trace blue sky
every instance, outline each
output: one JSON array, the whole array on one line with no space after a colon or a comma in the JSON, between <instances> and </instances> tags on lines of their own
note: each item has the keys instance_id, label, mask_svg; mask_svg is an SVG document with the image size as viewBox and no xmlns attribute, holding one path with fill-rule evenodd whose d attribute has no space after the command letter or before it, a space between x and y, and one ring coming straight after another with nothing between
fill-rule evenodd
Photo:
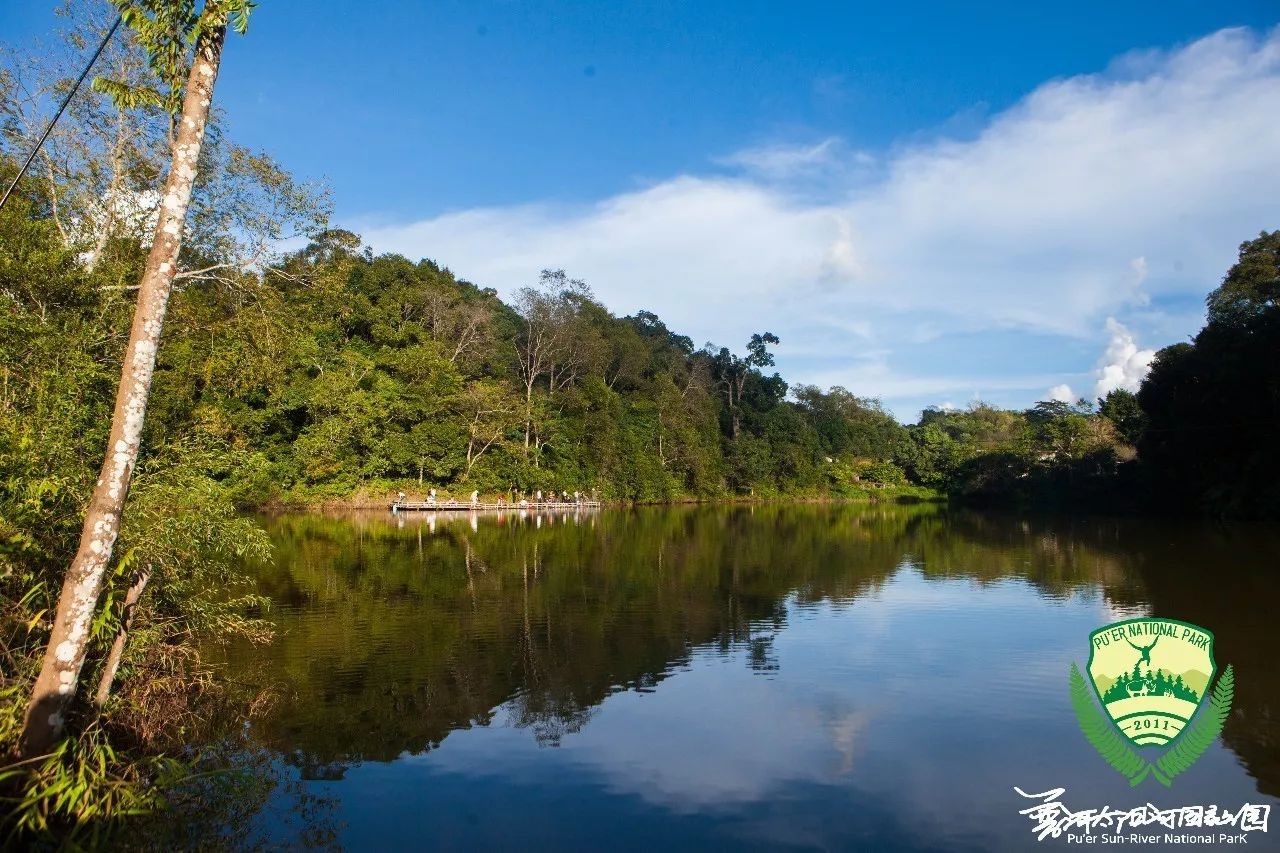
<instances>
[{"instance_id":1,"label":"blue sky","mask_svg":"<svg viewBox=\"0 0 1280 853\"><path fill-rule=\"evenodd\" d=\"M255 13L249 36L229 45L217 97L236 140L271 152L296 173L330 181L340 223L363 233L375 249L434 257L465 277L508 293L550 265L586 279L616 313L652 309L698 341L737 344L766 327L782 336L778 365L787 377L881 397L906 421L930 404L965 405L974 398L1023 407L1066 384L1078 395L1139 377L1150 352L1198 329L1203 294L1217 282L1241 240L1276 223L1274 151L1280 138L1275 4L1217 2L1027 4L677 3L351 3L266 0ZM53 28L52 3L30 0L0 11L5 41L26 41Z\"/></svg>"}]
</instances>

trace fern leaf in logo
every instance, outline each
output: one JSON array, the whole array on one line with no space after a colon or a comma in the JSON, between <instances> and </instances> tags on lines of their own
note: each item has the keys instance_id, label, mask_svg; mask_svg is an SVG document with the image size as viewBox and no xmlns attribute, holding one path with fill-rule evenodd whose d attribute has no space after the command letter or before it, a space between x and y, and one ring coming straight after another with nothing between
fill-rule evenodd
<instances>
[{"instance_id":1,"label":"fern leaf in logo","mask_svg":"<svg viewBox=\"0 0 1280 853\"><path fill-rule=\"evenodd\" d=\"M1089 689L1077 666L1073 662L1070 677L1071 700L1078 722L1085 736L1105 760L1117 771L1129 779L1131 786L1137 786L1153 768L1134 751L1117 731L1109 719L1100 712L1091 698Z\"/></svg>"},{"instance_id":2,"label":"fern leaf in logo","mask_svg":"<svg viewBox=\"0 0 1280 853\"><path fill-rule=\"evenodd\" d=\"M1157 779L1162 775L1170 779L1189 768L1220 735L1232 704L1234 692L1234 675L1232 666L1228 665L1216 685L1208 706L1198 713L1193 722L1172 747L1153 765L1158 772Z\"/></svg>"}]
</instances>

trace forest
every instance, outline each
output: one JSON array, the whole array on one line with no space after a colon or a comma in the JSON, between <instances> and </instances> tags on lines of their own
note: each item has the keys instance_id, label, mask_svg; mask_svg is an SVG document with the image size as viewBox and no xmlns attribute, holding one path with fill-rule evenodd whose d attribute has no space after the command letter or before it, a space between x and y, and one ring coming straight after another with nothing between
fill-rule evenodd
<instances>
[{"instance_id":1,"label":"forest","mask_svg":"<svg viewBox=\"0 0 1280 853\"><path fill-rule=\"evenodd\" d=\"M549 266L508 298L435 260L374 253L358 235L333 225L328 191L229 139L214 108L198 162L128 499L86 643L83 676L94 698L76 707L70 738L45 763L0 774L29 830L77 820L104 797L118 813L155 807L155 780L175 770L161 761L213 719L209 703L242 706L255 698L217 680L186 639L198 634L269 643L266 601L243 583L244 566L271 559L268 539L248 511L384 500L396 491L504 495L543 489L592 493L614 502L770 499L951 500L984 504L1274 518L1280 515L1280 453L1272 433L1280 418L1280 231L1242 243L1236 262L1207 297L1207 323L1192 341L1163 348L1141 388L1073 404L1045 401L1019 412L976 403L964 410L927 409L908 426L856 389L790 383L772 369L779 338L762 327L743 341L699 344L649 311L617 317L570 271ZM139 291L154 245L187 61L176 72L158 61L157 34L135 20L103 55L94 87L81 91L0 213L0 631L2 638L0 749L16 754L24 712L113 426L112 413ZM10 182L77 61L111 21L75 6L60 50L6 50L0 77L0 180ZM249 4L208 4L236 29Z\"/></svg>"},{"instance_id":2,"label":"forest","mask_svg":"<svg viewBox=\"0 0 1280 853\"><path fill-rule=\"evenodd\" d=\"M588 284L551 269L507 304L492 290L466 281L435 261L372 254L350 231L321 230L307 246L256 272L191 279L175 291L143 442L151 464L200 473L236 507L304 506L365 496L380 505L396 490L499 494L544 489L593 492L610 501L785 497L897 498L942 495L969 502L1265 516L1280 512L1276 453L1265 435L1280 413L1270 346L1276 342L1277 233L1241 245L1239 261L1209 298L1209 322L1193 341L1165 348L1137 394L1120 388L1094 403L1045 401L1019 412L976 403L964 410L925 409L916 424L900 425L878 402L846 389L791 384L770 369L775 335L756 333L740 348L695 344L648 311L619 318L593 297ZM137 242L113 241L103 262L88 270L26 197L5 214L6 271L4 440L15 464L43 468L83 487L104 439L128 300L117 287L139 263Z\"/></svg>"},{"instance_id":3,"label":"forest","mask_svg":"<svg viewBox=\"0 0 1280 853\"><path fill-rule=\"evenodd\" d=\"M435 261L372 254L348 231L324 230L303 249L256 273L191 280L174 293L169 332L161 348L144 443L148 457L204 474L238 508L298 505L437 487L447 494L577 489L619 502L782 496L926 496L933 492L972 502L1077 505L1104 500L1108 509L1166 506L1227 516L1276 513L1275 456L1264 434L1279 413L1268 345L1275 342L1276 234L1242 245L1239 262L1210 298L1210 321L1194 342L1165 348L1138 394L1118 389L1094 404L1047 401L1021 412L974 404L965 410L926 409L914 425L900 425L878 402L846 389L793 385L771 371L773 334L754 334L741 350L692 343L649 311L617 318L593 297L587 284L550 269L507 304L493 291L461 279ZM104 440L128 299L115 285L139 265L138 243L121 241L90 271L28 198L5 212L4 435L13 465L41 468L83 486Z\"/></svg>"}]
</instances>

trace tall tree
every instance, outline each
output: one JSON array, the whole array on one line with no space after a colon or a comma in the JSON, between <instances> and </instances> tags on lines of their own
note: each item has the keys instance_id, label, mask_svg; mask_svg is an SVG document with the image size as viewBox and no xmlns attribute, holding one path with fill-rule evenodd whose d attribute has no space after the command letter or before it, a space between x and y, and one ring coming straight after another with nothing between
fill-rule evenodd
<instances>
[{"instance_id":1,"label":"tall tree","mask_svg":"<svg viewBox=\"0 0 1280 853\"><path fill-rule=\"evenodd\" d=\"M1239 248L1237 261L1228 272L1220 286L1209 294L1206 301L1209 323L1230 325L1242 323L1280 305L1280 231L1262 233L1256 239L1245 242Z\"/></svg>"},{"instance_id":2,"label":"tall tree","mask_svg":"<svg viewBox=\"0 0 1280 853\"><path fill-rule=\"evenodd\" d=\"M1112 422L1124 440L1130 444L1137 444L1146 425L1146 416L1138 402L1136 394L1126 389L1119 388L1111 391L1104 397L1098 399L1098 412Z\"/></svg>"},{"instance_id":3,"label":"tall tree","mask_svg":"<svg viewBox=\"0 0 1280 853\"><path fill-rule=\"evenodd\" d=\"M528 454L535 433L534 391L540 379L546 379L549 394L571 384L585 365L585 349L580 327L576 324L580 303L592 300L590 288L580 280L567 278L563 270L543 270L538 288L524 287L516 295L516 309L524 323L515 343L519 374L525 397L525 420L524 453Z\"/></svg>"},{"instance_id":4,"label":"tall tree","mask_svg":"<svg viewBox=\"0 0 1280 853\"><path fill-rule=\"evenodd\" d=\"M1280 232L1273 232L1241 245L1238 262L1229 270L1221 285L1207 296L1208 322L1191 343L1179 343L1160 350L1136 398L1149 422L1140 439L1138 450L1156 502L1175 508L1235 516L1280 517L1280 454L1275 441L1275 425L1280 422L1280 364L1275 357L1280 341Z\"/></svg>"},{"instance_id":5,"label":"tall tree","mask_svg":"<svg viewBox=\"0 0 1280 853\"><path fill-rule=\"evenodd\" d=\"M83 522L78 550L65 577L41 671L33 688L24 723L22 751L26 757L46 753L62 734L67 706L74 695L89 644L91 624L120 527L120 522L138 453L159 343L173 281L177 272L183 232L229 21L242 33L247 27L251 0L208 0L198 12L193 0L115 0L125 22L136 34L165 90L150 88L140 90L121 83L103 86L121 107L147 101L162 103L175 115L171 158L151 248L146 261L116 397L105 458Z\"/></svg>"},{"instance_id":6,"label":"tall tree","mask_svg":"<svg viewBox=\"0 0 1280 853\"><path fill-rule=\"evenodd\" d=\"M714 363L719 384L724 393L731 422L731 438L738 439L741 430L742 404L748 380L752 375L759 375L760 368L774 365L774 357L768 350L768 344L778 345L780 341L776 335L766 332L753 334L747 345L748 355L741 357L722 347L717 354L709 344L706 351Z\"/></svg>"}]
</instances>

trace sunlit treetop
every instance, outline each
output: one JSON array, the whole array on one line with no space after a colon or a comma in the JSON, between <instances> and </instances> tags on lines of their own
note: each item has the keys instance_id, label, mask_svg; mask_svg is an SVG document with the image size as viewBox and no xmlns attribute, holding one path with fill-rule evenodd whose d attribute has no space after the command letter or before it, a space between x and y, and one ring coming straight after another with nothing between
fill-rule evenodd
<instances>
[{"instance_id":1,"label":"sunlit treetop","mask_svg":"<svg viewBox=\"0 0 1280 853\"><path fill-rule=\"evenodd\" d=\"M241 35L247 31L250 13L257 5L251 0L208 0L197 10L195 0L112 0L125 24L133 31L148 57L148 62L158 84L132 86L120 81L98 76L93 80L93 89L108 95L120 109L134 109L147 106L160 107L173 116L180 112L194 45L208 28L229 26Z\"/></svg>"}]
</instances>

